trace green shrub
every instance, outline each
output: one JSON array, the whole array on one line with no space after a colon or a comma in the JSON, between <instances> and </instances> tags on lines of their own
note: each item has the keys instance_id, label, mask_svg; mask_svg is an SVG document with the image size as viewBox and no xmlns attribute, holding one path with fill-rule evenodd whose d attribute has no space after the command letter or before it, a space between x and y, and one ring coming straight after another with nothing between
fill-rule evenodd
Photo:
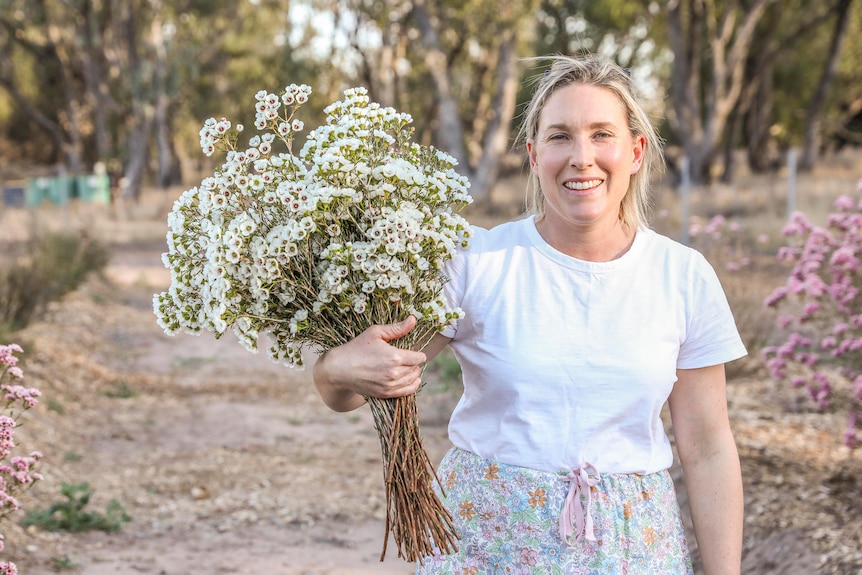
<instances>
[{"instance_id":1,"label":"green shrub","mask_svg":"<svg viewBox=\"0 0 862 575\"><path fill-rule=\"evenodd\" d=\"M78 569L80 565L71 560L68 556L64 555L63 556L53 557L51 560L51 570L58 573L63 571L74 570Z\"/></svg>"},{"instance_id":2,"label":"green shrub","mask_svg":"<svg viewBox=\"0 0 862 575\"><path fill-rule=\"evenodd\" d=\"M111 388L102 392L106 397L113 398L126 399L136 397L137 394L133 388L124 380L119 380L114 382Z\"/></svg>"},{"instance_id":3,"label":"green shrub","mask_svg":"<svg viewBox=\"0 0 862 575\"><path fill-rule=\"evenodd\" d=\"M64 531L76 533L94 530L109 532L116 532L120 530L123 522L127 522L131 520L119 502L112 500L107 505L104 513L86 511L85 508L88 504L93 492L90 488L88 483L74 484L64 483L61 488L61 493L67 500L54 503L46 509L37 509L29 511L22 524L26 526L32 525L51 532Z\"/></svg>"},{"instance_id":4,"label":"green shrub","mask_svg":"<svg viewBox=\"0 0 862 575\"><path fill-rule=\"evenodd\" d=\"M51 302L76 289L90 273L103 271L109 260L110 254L108 247L82 234L62 233L48 233L37 237L24 245L24 252L12 262L0 266L0 335L21 329L27 325Z\"/></svg>"},{"instance_id":5,"label":"green shrub","mask_svg":"<svg viewBox=\"0 0 862 575\"><path fill-rule=\"evenodd\" d=\"M461 368L451 350L448 347L441 352L431 361L427 365L423 378L427 382L433 382L433 386L430 388L439 393L456 393L460 395L463 388Z\"/></svg>"}]
</instances>

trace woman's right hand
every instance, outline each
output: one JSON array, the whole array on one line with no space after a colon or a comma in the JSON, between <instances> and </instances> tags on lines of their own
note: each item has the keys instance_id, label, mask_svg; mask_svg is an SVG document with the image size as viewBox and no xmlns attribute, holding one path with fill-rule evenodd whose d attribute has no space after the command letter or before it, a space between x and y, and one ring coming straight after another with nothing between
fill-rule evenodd
<instances>
[{"instance_id":1,"label":"woman's right hand","mask_svg":"<svg viewBox=\"0 0 862 575\"><path fill-rule=\"evenodd\" d=\"M389 343L409 333L416 324L416 317L410 316L403 321L393 324L371 326L351 341L329 350L318 358L313 369L314 382L324 402L334 411L349 411L357 408L365 402L365 397L394 398L417 392L421 382L421 366L426 360L426 353L397 348Z\"/></svg>"}]
</instances>

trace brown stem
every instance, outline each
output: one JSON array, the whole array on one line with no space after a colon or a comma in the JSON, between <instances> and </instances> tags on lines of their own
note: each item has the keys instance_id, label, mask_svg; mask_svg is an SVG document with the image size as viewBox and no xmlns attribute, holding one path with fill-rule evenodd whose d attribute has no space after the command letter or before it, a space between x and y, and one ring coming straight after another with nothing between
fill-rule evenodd
<instances>
[{"instance_id":1,"label":"brown stem","mask_svg":"<svg viewBox=\"0 0 862 575\"><path fill-rule=\"evenodd\" d=\"M411 562L420 561L438 549L445 554L457 551L457 534L454 529L452 517L433 490L432 479L440 483L429 457L422 444L418 421L418 406L415 395L393 399L366 398L372 411L382 451L387 503L387 514L383 550L380 560L384 560L387 547L388 534L392 533L398 548L398 556Z\"/></svg>"}]
</instances>

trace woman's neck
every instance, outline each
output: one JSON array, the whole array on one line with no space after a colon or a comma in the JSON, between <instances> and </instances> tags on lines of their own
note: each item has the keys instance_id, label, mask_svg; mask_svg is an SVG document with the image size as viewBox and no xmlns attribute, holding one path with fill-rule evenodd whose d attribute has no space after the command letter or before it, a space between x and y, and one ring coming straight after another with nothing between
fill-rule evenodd
<instances>
[{"instance_id":1,"label":"woman's neck","mask_svg":"<svg viewBox=\"0 0 862 575\"><path fill-rule=\"evenodd\" d=\"M537 218L535 224L538 232L549 245L558 251L576 259L593 262L602 262L611 261L619 258L629 251L634 241L635 231L628 227L618 220L608 229L589 229L581 230L570 228L562 232L548 225L546 218Z\"/></svg>"}]
</instances>

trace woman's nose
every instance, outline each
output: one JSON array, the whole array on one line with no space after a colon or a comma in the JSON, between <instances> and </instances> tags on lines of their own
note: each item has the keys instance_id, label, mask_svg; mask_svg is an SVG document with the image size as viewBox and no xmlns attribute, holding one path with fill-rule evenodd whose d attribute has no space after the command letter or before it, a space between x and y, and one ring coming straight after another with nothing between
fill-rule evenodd
<instances>
[{"instance_id":1,"label":"woman's nose","mask_svg":"<svg viewBox=\"0 0 862 575\"><path fill-rule=\"evenodd\" d=\"M570 165L580 170L590 167L594 161L594 156L592 148L587 142L579 141L579 138L572 141L569 160Z\"/></svg>"}]
</instances>

